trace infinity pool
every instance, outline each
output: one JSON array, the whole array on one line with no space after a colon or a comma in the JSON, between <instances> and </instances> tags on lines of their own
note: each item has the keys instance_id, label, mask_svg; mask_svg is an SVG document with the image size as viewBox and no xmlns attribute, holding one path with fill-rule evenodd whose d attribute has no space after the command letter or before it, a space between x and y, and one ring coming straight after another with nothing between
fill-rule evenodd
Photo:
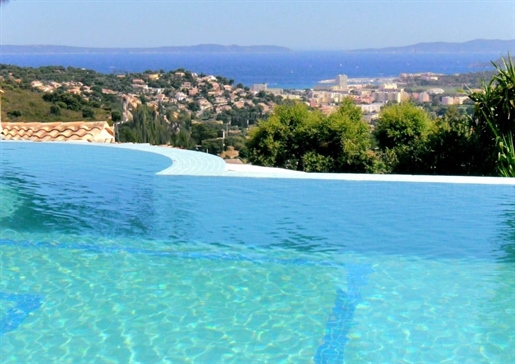
<instances>
[{"instance_id":1,"label":"infinity pool","mask_svg":"<svg viewBox=\"0 0 515 364\"><path fill-rule=\"evenodd\" d=\"M170 156L116 147L51 143L0 142L0 362L56 362L287 363L400 362L506 363L515 359L515 183L500 185L483 179L476 183L428 183L381 181L348 181L311 176L300 178L249 178L243 174L195 175L155 173L185 166L184 156L203 159L198 153L168 150ZM199 170L210 168L199 162Z\"/></svg>"}]
</instances>

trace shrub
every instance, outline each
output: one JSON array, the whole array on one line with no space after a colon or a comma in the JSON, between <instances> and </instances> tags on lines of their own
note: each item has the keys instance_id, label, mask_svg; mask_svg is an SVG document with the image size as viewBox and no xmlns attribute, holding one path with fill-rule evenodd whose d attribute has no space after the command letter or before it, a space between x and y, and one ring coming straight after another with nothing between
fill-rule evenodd
<instances>
[{"instance_id":1,"label":"shrub","mask_svg":"<svg viewBox=\"0 0 515 364\"><path fill-rule=\"evenodd\" d=\"M93 109L87 107L82 110L82 114L83 118L88 118L93 119L95 116Z\"/></svg>"},{"instance_id":2,"label":"shrub","mask_svg":"<svg viewBox=\"0 0 515 364\"><path fill-rule=\"evenodd\" d=\"M51 105L50 108L50 113L51 115L60 116L61 114L61 108L59 106L55 105Z\"/></svg>"},{"instance_id":3,"label":"shrub","mask_svg":"<svg viewBox=\"0 0 515 364\"><path fill-rule=\"evenodd\" d=\"M19 110L12 110L14 111L7 112L8 117L13 118L17 118L21 116L22 114L23 113Z\"/></svg>"}]
</instances>

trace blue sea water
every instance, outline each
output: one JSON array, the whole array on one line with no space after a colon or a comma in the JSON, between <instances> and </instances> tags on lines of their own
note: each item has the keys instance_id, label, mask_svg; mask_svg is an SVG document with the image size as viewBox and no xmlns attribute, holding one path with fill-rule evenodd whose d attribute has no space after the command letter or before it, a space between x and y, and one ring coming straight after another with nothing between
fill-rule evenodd
<instances>
[{"instance_id":1,"label":"blue sea water","mask_svg":"<svg viewBox=\"0 0 515 364\"><path fill-rule=\"evenodd\" d=\"M80 362L305 363L417 362L496 363L511 362L515 354L515 273L515 186L460 184L375 182L155 175L172 162L160 155L126 149L73 144L0 142L0 360L4 362Z\"/></svg>"},{"instance_id":2,"label":"blue sea water","mask_svg":"<svg viewBox=\"0 0 515 364\"><path fill-rule=\"evenodd\" d=\"M477 54L404 54L356 53L337 51L296 51L289 53L261 54L80 54L68 54L44 55L38 54L20 55L0 54L0 63L34 67L49 65L60 65L86 68L105 73L142 72L146 70L162 70L167 71L183 68L193 72L224 76L249 86L258 83L266 83L272 88L302 89L311 88L320 80L332 79L339 74L345 74L352 78L366 78L395 77L402 73L432 72L446 74L475 72L492 69L488 62L497 60L500 55L491 53ZM478 66L483 63L488 66Z\"/></svg>"}]
</instances>

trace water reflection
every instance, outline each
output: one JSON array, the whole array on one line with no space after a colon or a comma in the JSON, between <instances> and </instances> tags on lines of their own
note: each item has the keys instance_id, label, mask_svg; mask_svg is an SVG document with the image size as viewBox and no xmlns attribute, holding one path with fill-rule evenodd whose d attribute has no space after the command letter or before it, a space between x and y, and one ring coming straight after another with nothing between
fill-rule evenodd
<instances>
[{"instance_id":1,"label":"water reflection","mask_svg":"<svg viewBox=\"0 0 515 364\"><path fill-rule=\"evenodd\" d=\"M492 259L498 256L499 244L489 251L489 244L499 236L499 213L502 209L501 203L513 190L513 186L388 183L277 179L195 177L159 176L158 222L163 237L225 245L241 244L246 246L273 247L303 251L332 253L336 254L350 252L373 254L415 255L430 258L479 258Z\"/></svg>"},{"instance_id":2,"label":"water reflection","mask_svg":"<svg viewBox=\"0 0 515 364\"><path fill-rule=\"evenodd\" d=\"M168 159L157 155L150 159L146 153L133 153L123 150L110 149L108 154L112 159L106 160L105 149L76 145L45 145L41 144L13 150L2 145L0 179L3 188L16 192L16 202L19 206L3 216L1 222L2 228L30 232L47 232L109 237L130 236L141 236L151 234L155 214L154 203L154 173L169 165ZM132 168L132 163L147 166L148 169L140 170ZM64 152L69 158L63 157Z\"/></svg>"},{"instance_id":3,"label":"water reflection","mask_svg":"<svg viewBox=\"0 0 515 364\"><path fill-rule=\"evenodd\" d=\"M170 165L169 159L158 155L128 150L75 145L22 143L18 144L2 144L0 177L2 186L16 192L11 212L1 219L2 228L28 232L59 233L118 238L127 238L134 241L155 240L167 245L196 243L267 248L275 247L307 252L412 255L430 258L476 258L515 261L514 187L509 186L358 182L280 179L168 176L154 174Z\"/></svg>"}]
</instances>

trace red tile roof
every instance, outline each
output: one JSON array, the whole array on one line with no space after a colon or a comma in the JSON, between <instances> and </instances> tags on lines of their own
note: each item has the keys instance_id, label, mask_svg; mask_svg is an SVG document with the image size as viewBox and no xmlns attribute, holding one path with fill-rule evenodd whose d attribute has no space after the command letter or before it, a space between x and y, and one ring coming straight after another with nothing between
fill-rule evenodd
<instances>
[{"instance_id":1,"label":"red tile roof","mask_svg":"<svg viewBox=\"0 0 515 364\"><path fill-rule=\"evenodd\" d=\"M83 141L101 143L115 143L113 128L109 126L107 122L103 121L97 121L95 122L61 122L39 123L8 122L2 123L2 138L6 140L21 140L44 141Z\"/></svg>"}]
</instances>

